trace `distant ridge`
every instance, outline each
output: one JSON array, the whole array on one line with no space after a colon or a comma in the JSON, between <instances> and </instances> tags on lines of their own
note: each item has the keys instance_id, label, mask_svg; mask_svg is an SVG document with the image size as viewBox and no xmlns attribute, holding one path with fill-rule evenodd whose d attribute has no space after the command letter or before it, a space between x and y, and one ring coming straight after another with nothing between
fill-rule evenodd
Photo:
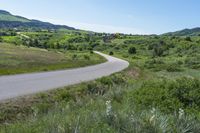
<instances>
[{"instance_id":1,"label":"distant ridge","mask_svg":"<svg viewBox=\"0 0 200 133\"><path fill-rule=\"evenodd\" d=\"M197 28L190 29L186 29L174 32L170 32L162 35L176 36L200 36L200 27L195 27Z\"/></svg>"},{"instance_id":2,"label":"distant ridge","mask_svg":"<svg viewBox=\"0 0 200 133\"><path fill-rule=\"evenodd\" d=\"M70 30L76 30L75 28L63 25L55 25L51 23L39 21L40 20L31 20L21 16L17 16L13 15L9 12L4 10L0 10L0 28L33 28L50 29L60 29L62 28Z\"/></svg>"}]
</instances>

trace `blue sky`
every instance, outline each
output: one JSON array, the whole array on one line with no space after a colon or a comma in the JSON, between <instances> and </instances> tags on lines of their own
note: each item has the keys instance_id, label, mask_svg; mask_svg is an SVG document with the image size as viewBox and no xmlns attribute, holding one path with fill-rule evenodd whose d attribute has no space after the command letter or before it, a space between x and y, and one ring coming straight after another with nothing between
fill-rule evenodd
<instances>
[{"instance_id":1,"label":"blue sky","mask_svg":"<svg viewBox=\"0 0 200 133\"><path fill-rule=\"evenodd\" d=\"M7 10L16 15L26 16L25 17L47 21L57 24L63 24L77 28L82 29L95 31L100 32L118 32L138 34L159 34L171 31L182 30L180 29L189 28L200 27L200 19L199 15L200 9L200 0L0 0L0 9Z\"/></svg>"}]
</instances>

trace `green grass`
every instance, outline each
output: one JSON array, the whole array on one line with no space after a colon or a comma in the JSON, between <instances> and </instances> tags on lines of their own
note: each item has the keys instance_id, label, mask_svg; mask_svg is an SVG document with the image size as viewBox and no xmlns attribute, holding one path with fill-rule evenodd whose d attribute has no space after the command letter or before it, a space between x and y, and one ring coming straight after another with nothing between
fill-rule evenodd
<instances>
[{"instance_id":1,"label":"green grass","mask_svg":"<svg viewBox=\"0 0 200 133\"><path fill-rule=\"evenodd\" d=\"M128 69L122 73L119 73L106 78L100 79L96 81L73 86L56 90L46 93L42 93L37 95L26 97L22 99L18 99L19 101L14 101L1 104L1 112L4 112L1 118L7 119L10 118L11 120L15 118L14 123L4 120L5 123L0 126L2 133L19 133L24 132L28 133L47 132L54 133L77 132L85 133L86 132L108 132L112 133L121 132L151 133L174 132L180 133L191 132L199 132L199 119L187 114L183 110L170 114L166 114L155 108L139 110L133 103L134 98L131 94L136 90L141 88L142 82L138 83L144 78L140 78L137 80L132 80L132 83L126 81L132 77L136 77L130 73L134 70L132 69ZM30 115L24 120L23 115ZM12 115L8 112L13 112ZM158 94L157 98L159 98Z\"/></svg>"},{"instance_id":2,"label":"green grass","mask_svg":"<svg viewBox=\"0 0 200 133\"><path fill-rule=\"evenodd\" d=\"M28 48L24 46L18 46L7 44L0 44L0 75L15 74L31 72L48 71L53 70L57 70L71 68L89 66L87 65L92 65L104 62L105 60L104 58L96 54L91 55L91 53L89 52L78 52L68 51L65 53L57 51L48 51L44 49L32 48Z\"/></svg>"}]
</instances>

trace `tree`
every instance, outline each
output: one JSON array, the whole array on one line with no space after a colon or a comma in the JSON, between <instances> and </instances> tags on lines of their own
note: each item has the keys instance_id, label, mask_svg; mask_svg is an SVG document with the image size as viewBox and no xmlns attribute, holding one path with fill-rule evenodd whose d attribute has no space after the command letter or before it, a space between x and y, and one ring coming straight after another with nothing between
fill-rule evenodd
<instances>
[{"instance_id":1,"label":"tree","mask_svg":"<svg viewBox=\"0 0 200 133\"><path fill-rule=\"evenodd\" d=\"M131 47L128 49L128 53L131 54L136 54L136 48L135 47Z\"/></svg>"}]
</instances>

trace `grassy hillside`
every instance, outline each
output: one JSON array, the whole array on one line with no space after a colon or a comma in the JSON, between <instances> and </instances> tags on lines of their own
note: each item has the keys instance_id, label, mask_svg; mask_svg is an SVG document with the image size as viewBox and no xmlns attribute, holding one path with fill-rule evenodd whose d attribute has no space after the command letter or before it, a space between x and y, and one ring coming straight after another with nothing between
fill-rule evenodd
<instances>
[{"instance_id":1,"label":"grassy hillside","mask_svg":"<svg viewBox=\"0 0 200 133\"><path fill-rule=\"evenodd\" d=\"M2 10L0 10L0 28L6 29L7 28L17 28L19 30L44 30L42 29L51 30L55 30L62 29L75 30L75 28L63 25L56 25L46 22L44 22L36 20L32 20L19 16L12 15L12 14L6 11Z\"/></svg>"},{"instance_id":2,"label":"grassy hillside","mask_svg":"<svg viewBox=\"0 0 200 133\"><path fill-rule=\"evenodd\" d=\"M191 29L186 29L174 32L167 33L164 35L177 36L200 36L200 28L195 28Z\"/></svg>"},{"instance_id":3,"label":"grassy hillside","mask_svg":"<svg viewBox=\"0 0 200 133\"><path fill-rule=\"evenodd\" d=\"M92 54L92 57L90 52L73 52L73 51L65 53L57 51L54 50L50 51L44 49L34 48L30 48L23 46L17 46L8 44L0 43L0 75L14 74L31 72L46 71L62 69L78 67L81 67L89 65L97 64L105 61L105 59L96 54Z\"/></svg>"},{"instance_id":4,"label":"grassy hillside","mask_svg":"<svg viewBox=\"0 0 200 133\"><path fill-rule=\"evenodd\" d=\"M29 22L31 21L27 19L19 16L15 16L11 14L8 12L1 10L0 11L0 21L14 21L25 22Z\"/></svg>"}]
</instances>

